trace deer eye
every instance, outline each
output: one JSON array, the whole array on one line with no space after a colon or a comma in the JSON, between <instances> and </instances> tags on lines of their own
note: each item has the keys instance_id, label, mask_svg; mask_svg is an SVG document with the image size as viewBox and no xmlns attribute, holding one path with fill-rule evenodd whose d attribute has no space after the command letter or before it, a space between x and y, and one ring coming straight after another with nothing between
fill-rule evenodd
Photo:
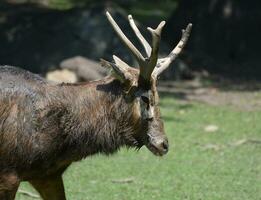
<instances>
[{"instance_id":1,"label":"deer eye","mask_svg":"<svg viewBox=\"0 0 261 200\"><path fill-rule=\"evenodd\" d=\"M145 96L141 96L142 101L146 103L147 104L149 104L149 98Z\"/></svg>"}]
</instances>

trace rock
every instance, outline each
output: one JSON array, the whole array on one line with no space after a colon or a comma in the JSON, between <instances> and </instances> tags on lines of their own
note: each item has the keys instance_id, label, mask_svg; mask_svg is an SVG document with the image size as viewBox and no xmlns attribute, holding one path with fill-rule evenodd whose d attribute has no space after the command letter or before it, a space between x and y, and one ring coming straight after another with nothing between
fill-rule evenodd
<instances>
[{"instance_id":1,"label":"rock","mask_svg":"<svg viewBox=\"0 0 261 200\"><path fill-rule=\"evenodd\" d=\"M78 80L87 81L95 80L100 79L107 75L107 73L108 73L106 69L101 67L101 66L98 62L85 58L81 56L77 56L65 60L60 63L60 67L63 69L65 69L69 70L73 72L77 75L78 79Z\"/></svg>"},{"instance_id":2,"label":"rock","mask_svg":"<svg viewBox=\"0 0 261 200\"><path fill-rule=\"evenodd\" d=\"M64 70L59 70L51 71L46 74L46 79L53 82L60 83L76 83L78 81L77 77L75 73L66 69L62 69Z\"/></svg>"}]
</instances>

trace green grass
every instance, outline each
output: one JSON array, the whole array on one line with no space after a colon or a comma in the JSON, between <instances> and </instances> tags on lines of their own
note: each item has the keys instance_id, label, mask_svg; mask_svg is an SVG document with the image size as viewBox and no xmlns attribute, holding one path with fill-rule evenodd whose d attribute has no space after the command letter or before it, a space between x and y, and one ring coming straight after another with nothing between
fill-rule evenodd
<instances>
[{"instance_id":1,"label":"green grass","mask_svg":"<svg viewBox=\"0 0 261 200\"><path fill-rule=\"evenodd\" d=\"M233 145L237 141L244 139L248 139L261 140L261 112L248 112L238 111L229 107L215 107L197 103L185 104L167 96L162 99L161 108L167 134L169 138L171 147L169 152L165 157L161 158L155 157L144 147L138 152L124 149L115 155L108 157L99 155L91 157L81 162L75 163L68 169L64 175L66 193L68 200L149 200L153 199L172 200L261 200L261 144L248 142L240 145ZM220 128L216 132L210 133L204 131L204 127L212 123ZM112 181L121 179L131 178L134 182L126 183L116 183ZM33 199L18 193L16 199L19 200L28 200ZM20 188L29 191L33 191L27 183L23 183ZM205 148L208 144L217 145L218 149Z\"/></svg>"}]
</instances>

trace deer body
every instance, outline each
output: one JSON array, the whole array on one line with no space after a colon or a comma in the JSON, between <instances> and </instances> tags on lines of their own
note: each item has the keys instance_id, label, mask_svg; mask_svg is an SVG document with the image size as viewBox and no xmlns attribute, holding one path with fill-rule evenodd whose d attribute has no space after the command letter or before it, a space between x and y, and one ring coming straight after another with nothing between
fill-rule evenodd
<instances>
[{"instance_id":1,"label":"deer body","mask_svg":"<svg viewBox=\"0 0 261 200\"><path fill-rule=\"evenodd\" d=\"M129 16L129 21L132 28L145 49L147 56L142 55L123 33L107 11L107 18L120 38L138 61L140 69L134 69L116 56L113 56L115 63L102 60L101 65L112 68L112 75L100 80L87 83L71 84L56 84L48 82L39 76L15 67L5 66L0 66L0 200L13 200L19 185L21 181L29 181L40 194L44 200L66 200L63 184L62 174L71 163L97 153L112 154L124 146L140 149L144 144L154 155L162 156L168 152L168 141L165 135L158 105L159 99L156 87L157 76L166 69L180 52L187 40L190 31L191 25L184 31L180 42L166 58L158 59L158 53L161 30L166 22L161 22L157 29L148 28L152 35L152 48L140 33L131 16Z\"/></svg>"},{"instance_id":2,"label":"deer body","mask_svg":"<svg viewBox=\"0 0 261 200\"><path fill-rule=\"evenodd\" d=\"M0 176L7 170L15 176L21 181L25 180L28 181L50 176L66 168L71 162L79 160L87 156L97 153L101 153L110 154L115 152L122 146L139 146L138 142L133 136L138 135L142 127L138 116L131 104L127 104L121 93L122 84L113 78L109 77L103 80L90 83L80 84L50 84L40 77L20 69L5 66L0 68L0 124L1 128L0 133ZM0 182L0 198L1 196L1 180Z\"/></svg>"},{"instance_id":3,"label":"deer body","mask_svg":"<svg viewBox=\"0 0 261 200\"><path fill-rule=\"evenodd\" d=\"M10 166L14 166L19 171L35 171L43 169L38 175L42 175L52 167L57 166L61 163L69 163L83 158L96 153L102 153L109 154L115 152L123 145L135 146L137 141L131 135L137 135L141 126L139 119L129 104L122 98L121 89L121 83L113 78L109 77L104 80L91 83L81 84L70 84L58 85L50 84L36 75L10 67L0 67L0 71L5 68L5 73L0 73L0 76L5 77L0 82L0 118L1 122L0 143L0 171ZM8 71L19 72L18 76L9 73ZM23 79L27 75L28 80ZM26 174L22 178L27 179Z\"/></svg>"}]
</instances>

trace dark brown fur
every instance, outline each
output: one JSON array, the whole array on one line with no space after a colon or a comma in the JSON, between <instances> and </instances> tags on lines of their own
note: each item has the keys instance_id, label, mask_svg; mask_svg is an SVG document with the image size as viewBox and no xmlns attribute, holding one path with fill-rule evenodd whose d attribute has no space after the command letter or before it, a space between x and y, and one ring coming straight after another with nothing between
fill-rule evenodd
<instances>
[{"instance_id":1,"label":"dark brown fur","mask_svg":"<svg viewBox=\"0 0 261 200\"><path fill-rule=\"evenodd\" d=\"M42 197L49 200L58 199L65 199L61 175L66 168L74 161L80 160L85 157L93 154L100 153L110 154L116 152L119 148L123 146L140 148L146 139L143 133L149 128L148 124L153 122L143 122L140 118L135 107L135 103L130 103L124 96L124 87L121 82L112 77L108 77L100 81L96 81L91 83L75 84L62 84L58 85L49 83L40 77L29 72L13 67L4 66L0 68L0 195L1 199L12 199L18 186L20 181L30 181L35 188L39 191ZM57 186L57 196L51 197L46 194L52 190L56 188L43 190L48 184Z\"/></svg>"}]
</instances>

